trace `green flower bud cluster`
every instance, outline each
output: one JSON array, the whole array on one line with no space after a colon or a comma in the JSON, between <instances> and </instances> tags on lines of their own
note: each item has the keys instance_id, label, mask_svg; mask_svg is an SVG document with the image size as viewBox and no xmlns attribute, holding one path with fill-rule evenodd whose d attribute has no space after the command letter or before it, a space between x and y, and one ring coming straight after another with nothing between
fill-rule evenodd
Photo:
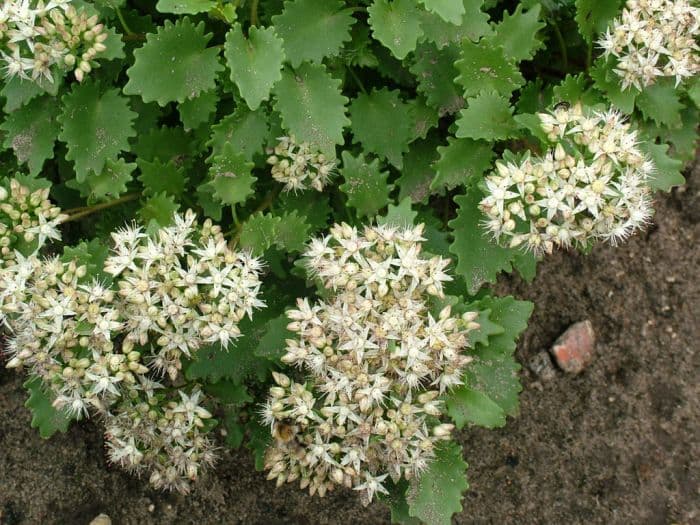
<instances>
[{"instance_id":1,"label":"green flower bud cluster","mask_svg":"<svg viewBox=\"0 0 700 525\"><path fill-rule=\"evenodd\" d=\"M487 195L479 204L486 217L485 226L498 242L508 238L510 247L522 246L538 255L552 252L555 247L585 246L600 239L615 244L646 224L652 215L651 192L648 182L655 168L653 164L639 148L636 132L631 130L623 115L615 110L604 112L587 112L578 104L571 108L558 107L553 113L539 115L542 128L552 146L541 158L527 154L521 161L500 161L496 163L497 170L485 178Z\"/></svg>"},{"instance_id":2,"label":"green flower bud cluster","mask_svg":"<svg viewBox=\"0 0 700 525\"><path fill-rule=\"evenodd\" d=\"M294 136L280 138L276 146L267 150L268 156L267 162L271 165L271 172L274 179L285 184L284 191L297 191L312 188L318 191L323 191L324 186L327 185L333 173L335 163L317 150L307 142L298 144Z\"/></svg>"},{"instance_id":3,"label":"green flower bud cluster","mask_svg":"<svg viewBox=\"0 0 700 525\"><path fill-rule=\"evenodd\" d=\"M53 83L55 71L72 70L76 79L80 82L92 69L99 54L105 52L108 35L103 24L98 22L98 15L89 16L85 9L76 9L69 4L70 0L53 0L44 5L44 1L16 0L8 0L0 8L0 58L4 63L5 75L10 78L15 76L36 81L43 79Z\"/></svg>"},{"instance_id":4,"label":"green flower bud cluster","mask_svg":"<svg viewBox=\"0 0 700 525\"><path fill-rule=\"evenodd\" d=\"M26 256L39 250L45 243L47 239L60 239L60 235L57 229L58 224L66 218L61 214L61 210L48 200L49 189L41 189L32 191L15 179L11 179L6 187L4 182L0 180L0 270L14 263L17 251Z\"/></svg>"}]
</instances>

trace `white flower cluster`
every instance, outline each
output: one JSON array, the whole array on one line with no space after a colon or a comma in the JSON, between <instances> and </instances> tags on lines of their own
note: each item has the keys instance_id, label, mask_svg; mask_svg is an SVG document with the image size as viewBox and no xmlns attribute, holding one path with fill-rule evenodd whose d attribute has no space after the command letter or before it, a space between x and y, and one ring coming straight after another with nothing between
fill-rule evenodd
<instances>
[{"instance_id":1,"label":"white flower cluster","mask_svg":"<svg viewBox=\"0 0 700 525\"><path fill-rule=\"evenodd\" d=\"M480 208L487 216L486 227L499 242L503 236L508 238L510 247L522 246L538 255L552 252L554 247L585 246L600 239L616 244L647 223L652 214L651 195L648 180L655 166L638 147L637 135L619 112L612 110L605 112L585 112L579 103L572 108L560 107L550 114L539 114L542 128L554 146L541 158L528 155L520 162L496 162L497 170L486 178L487 195L480 203Z\"/></svg>"},{"instance_id":2,"label":"white flower cluster","mask_svg":"<svg viewBox=\"0 0 700 525\"><path fill-rule=\"evenodd\" d=\"M0 181L0 271L6 266L14 263L17 251L27 255L41 248L48 239L56 239L60 238L57 228L58 224L65 219L59 208L53 205L48 199L49 189L40 189L33 192L28 188L15 179L10 179L8 189Z\"/></svg>"},{"instance_id":3,"label":"white flower cluster","mask_svg":"<svg viewBox=\"0 0 700 525\"><path fill-rule=\"evenodd\" d=\"M201 391L169 387L155 381L170 378L174 383L182 366L181 356L193 357L197 349L209 342L225 345L240 334L236 323L264 303L258 300L260 261L228 249L220 229L209 221L196 228L194 212L189 211L183 216L175 215L173 226L160 229L154 237L149 237L138 228L128 227L114 234L114 253L105 261L104 270L114 276L116 288L88 277L86 266L74 261L18 255L0 274L0 314L9 329L6 347L9 368L25 368L32 376L38 376L55 397L54 406L78 418L95 411L106 421L109 453L111 460L137 473L148 472L153 486L186 492L200 470L213 462L214 454L204 421L212 416L200 405Z\"/></svg>"},{"instance_id":4,"label":"white flower cluster","mask_svg":"<svg viewBox=\"0 0 700 525\"><path fill-rule=\"evenodd\" d=\"M52 69L72 69L77 80L82 81L85 75L90 72L98 55L106 50L105 41L108 37L103 24L99 23L97 15L88 16L84 9L77 10L70 4L70 0L52 0L45 4L42 0L5 0L0 7L0 57L4 63L5 76L36 80L44 78L50 82L54 82Z\"/></svg>"},{"instance_id":5,"label":"white flower cluster","mask_svg":"<svg viewBox=\"0 0 700 525\"><path fill-rule=\"evenodd\" d=\"M274 179L285 184L284 191L293 191L304 190L310 187L320 192L327 185L332 175L335 163L316 150L307 142L297 143L294 136L279 137L277 146L267 149L268 157L267 161L271 166L271 172Z\"/></svg>"},{"instance_id":6,"label":"white flower cluster","mask_svg":"<svg viewBox=\"0 0 700 525\"><path fill-rule=\"evenodd\" d=\"M292 321L287 328L299 336L288 340L283 362L303 369L309 374L305 383L295 382L285 375L275 374L276 383L262 413L275 438L266 455L268 479L277 479L278 484L300 480L301 486L321 495L339 485L361 491L365 505L378 493L387 493L383 483L388 475L395 481L419 476L433 458L436 441L450 438L453 425L439 423L443 408L439 395L462 382L463 368L472 359L463 352L469 346L468 331L478 328L475 312L454 318L448 305L435 318L430 312L430 299L443 297L443 282L452 279L444 271L449 261L440 257L421 258L422 227L400 229L384 226L367 226L362 233L346 224L333 226L328 237L313 240L306 254L309 269L330 291L330 297L311 305L307 299L299 299L297 309L286 313Z\"/></svg>"},{"instance_id":7,"label":"white flower cluster","mask_svg":"<svg viewBox=\"0 0 700 525\"><path fill-rule=\"evenodd\" d=\"M193 352L205 344L220 343L225 347L241 334L237 324L246 315L252 317L253 309L263 307L264 303L257 298L261 285L260 277L261 262L247 253L230 250L220 228L208 220L200 227L194 226L196 216L191 210L183 216L175 215L175 226L160 229L156 238L149 237L140 228L128 227L112 234L116 252L106 260L105 271L118 278L117 284L120 296L123 300L122 313L124 320L125 346L154 344L152 367L174 379L179 373L182 355L191 357Z\"/></svg>"},{"instance_id":8,"label":"white flower cluster","mask_svg":"<svg viewBox=\"0 0 700 525\"><path fill-rule=\"evenodd\" d=\"M196 389L189 395L181 389L177 390L177 398L170 400L166 394L161 394L157 389L162 387L158 383L144 382L141 390L135 390L104 417L106 430L105 435L108 454L112 462L139 476L145 474L149 476L149 481L155 488L173 490L185 494L189 492L192 482L197 479L201 470L214 464L216 460L213 443L207 436L206 422L212 415L200 405L202 392Z\"/></svg>"},{"instance_id":9,"label":"white flower cluster","mask_svg":"<svg viewBox=\"0 0 700 525\"><path fill-rule=\"evenodd\" d=\"M676 86L685 78L692 77L700 72L700 48L696 41L700 27L700 8L692 6L690 0L628 0L620 18L614 20L612 26L598 42L606 57L613 55L617 60L616 73L621 77L623 90L633 85L639 90L655 83L657 77L675 77Z\"/></svg>"}]
</instances>

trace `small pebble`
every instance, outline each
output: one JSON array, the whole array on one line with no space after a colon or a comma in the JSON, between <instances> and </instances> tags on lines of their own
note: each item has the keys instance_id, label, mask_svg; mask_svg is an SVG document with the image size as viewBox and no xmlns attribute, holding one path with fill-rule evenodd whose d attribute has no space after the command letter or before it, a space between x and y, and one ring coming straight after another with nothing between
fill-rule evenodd
<instances>
[{"instance_id":1,"label":"small pebble","mask_svg":"<svg viewBox=\"0 0 700 525\"><path fill-rule=\"evenodd\" d=\"M577 374L584 370L587 365L592 361L595 344L595 335L592 324L588 319L571 325L556 341L550 350L560 368L568 373Z\"/></svg>"},{"instance_id":2,"label":"small pebble","mask_svg":"<svg viewBox=\"0 0 700 525\"><path fill-rule=\"evenodd\" d=\"M110 525L113 523L112 522L109 516L103 513L95 517L90 523L90 525Z\"/></svg>"},{"instance_id":3,"label":"small pebble","mask_svg":"<svg viewBox=\"0 0 700 525\"><path fill-rule=\"evenodd\" d=\"M531 371L537 375L542 381L548 381L552 379L557 375L550 357L546 351L541 351L530 358L528 362L528 365Z\"/></svg>"}]
</instances>

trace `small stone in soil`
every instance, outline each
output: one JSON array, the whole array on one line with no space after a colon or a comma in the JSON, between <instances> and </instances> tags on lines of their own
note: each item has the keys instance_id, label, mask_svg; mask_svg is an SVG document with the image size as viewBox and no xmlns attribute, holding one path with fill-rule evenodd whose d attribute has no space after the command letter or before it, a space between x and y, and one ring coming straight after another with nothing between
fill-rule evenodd
<instances>
[{"instance_id":1,"label":"small stone in soil","mask_svg":"<svg viewBox=\"0 0 700 525\"><path fill-rule=\"evenodd\" d=\"M592 361L595 343L595 334L592 324L588 319L571 325L556 341L550 350L560 368L568 373L577 374L584 370L587 365Z\"/></svg>"},{"instance_id":2,"label":"small stone in soil","mask_svg":"<svg viewBox=\"0 0 700 525\"><path fill-rule=\"evenodd\" d=\"M529 368L533 372L543 381L548 381L552 379L557 375L548 353L545 351L541 351L529 359L528 364Z\"/></svg>"},{"instance_id":3,"label":"small stone in soil","mask_svg":"<svg viewBox=\"0 0 700 525\"><path fill-rule=\"evenodd\" d=\"M100 514L94 518L90 523L90 525L110 525L113 523L112 522L109 516L105 514Z\"/></svg>"}]
</instances>

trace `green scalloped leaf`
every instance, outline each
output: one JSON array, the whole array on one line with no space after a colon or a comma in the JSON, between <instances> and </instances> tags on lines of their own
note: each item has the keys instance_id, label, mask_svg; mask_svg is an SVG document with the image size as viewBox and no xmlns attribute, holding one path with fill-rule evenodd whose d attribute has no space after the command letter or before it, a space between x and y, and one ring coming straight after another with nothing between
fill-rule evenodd
<instances>
[{"instance_id":1,"label":"green scalloped leaf","mask_svg":"<svg viewBox=\"0 0 700 525\"><path fill-rule=\"evenodd\" d=\"M436 109L427 105L424 97L420 95L414 99L407 100L409 116L411 117L412 124L411 128L412 130L409 143L419 139L425 139L432 128L438 125L440 117Z\"/></svg>"},{"instance_id":2,"label":"green scalloped leaf","mask_svg":"<svg viewBox=\"0 0 700 525\"><path fill-rule=\"evenodd\" d=\"M436 175L433 163L438 159L437 140L431 137L430 138L413 142L405 156L403 162L404 167L401 172L401 176L397 179L395 184L399 189L398 201L402 201L407 198L416 203L427 202L430 192L430 186Z\"/></svg>"},{"instance_id":3,"label":"green scalloped leaf","mask_svg":"<svg viewBox=\"0 0 700 525\"><path fill-rule=\"evenodd\" d=\"M402 228L410 227L414 224L418 213L412 209L412 206L410 198L405 198L397 205L389 204L385 216L376 216L375 221L378 225L387 225Z\"/></svg>"},{"instance_id":4,"label":"green scalloped leaf","mask_svg":"<svg viewBox=\"0 0 700 525\"><path fill-rule=\"evenodd\" d=\"M236 24L227 33L224 48L224 55L231 73L230 78L237 85L242 96L251 110L256 110L262 102L268 99L272 88L281 78L281 71L285 57L282 39L278 37L273 27L267 28L250 27L247 39L243 34L240 24Z\"/></svg>"},{"instance_id":5,"label":"green scalloped leaf","mask_svg":"<svg viewBox=\"0 0 700 525\"><path fill-rule=\"evenodd\" d=\"M195 14L208 12L214 9L217 5L216 0L159 0L156 6L156 10L162 13L185 14Z\"/></svg>"},{"instance_id":6,"label":"green scalloped leaf","mask_svg":"<svg viewBox=\"0 0 700 525\"><path fill-rule=\"evenodd\" d=\"M98 238L94 238L88 242L83 241L74 246L64 246L61 261L66 262L75 261L80 266L84 265L87 269L86 275L82 280L87 281L96 278L105 283L111 283L113 278L111 275L104 272L104 263L110 253L110 248Z\"/></svg>"},{"instance_id":7,"label":"green scalloped leaf","mask_svg":"<svg viewBox=\"0 0 700 525\"><path fill-rule=\"evenodd\" d=\"M184 131L183 127L162 127L152 129L147 133L138 136L138 140L134 146L132 152L140 159L151 161L157 159L165 162L174 161L180 163L194 155L192 141L192 137Z\"/></svg>"},{"instance_id":8,"label":"green scalloped leaf","mask_svg":"<svg viewBox=\"0 0 700 525\"><path fill-rule=\"evenodd\" d=\"M495 34L488 38L494 43L503 48L507 57L517 62L533 58L537 50L544 47L543 42L537 36L538 32L547 25L539 20L541 7L538 3L523 14L523 4L519 4L512 14L505 12L502 21L495 26Z\"/></svg>"},{"instance_id":9,"label":"green scalloped leaf","mask_svg":"<svg viewBox=\"0 0 700 525\"><path fill-rule=\"evenodd\" d=\"M189 130L196 129L199 125L208 121L211 114L216 111L216 107L219 97L215 90L203 92L195 97L178 104L178 111L185 130Z\"/></svg>"},{"instance_id":10,"label":"green scalloped leaf","mask_svg":"<svg viewBox=\"0 0 700 525\"><path fill-rule=\"evenodd\" d=\"M695 157L696 147L698 139L698 110L694 107L687 107L681 113L682 124L677 128L670 128L657 126L652 123L646 123L645 130L645 134L654 139L658 136L662 142L668 142L672 148L669 151L671 156L686 163L691 162Z\"/></svg>"},{"instance_id":11,"label":"green scalloped leaf","mask_svg":"<svg viewBox=\"0 0 700 525\"><path fill-rule=\"evenodd\" d=\"M416 76L418 82L417 91L425 95L427 104L438 110L439 116L456 113L464 106L464 99L454 80L458 73L454 65L459 57L459 49L454 45L447 46L440 50L433 44L420 44L416 50L413 64L409 68L412 74Z\"/></svg>"},{"instance_id":12,"label":"green scalloped leaf","mask_svg":"<svg viewBox=\"0 0 700 525\"><path fill-rule=\"evenodd\" d=\"M682 161L673 158L668 155L669 144L656 144L642 140L639 145L641 149L647 153L654 163L656 168L652 176L649 181L649 186L654 189L669 192L674 186L678 186L685 183L685 179L681 172L683 165Z\"/></svg>"},{"instance_id":13,"label":"green scalloped leaf","mask_svg":"<svg viewBox=\"0 0 700 525\"><path fill-rule=\"evenodd\" d=\"M309 238L310 226L306 221L305 217L301 215L296 211L282 213L280 217L281 221L277 224L275 234L275 245L282 250L289 252L298 252L303 250Z\"/></svg>"},{"instance_id":14,"label":"green scalloped leaf","mask_svg":"<svg viewBox=\"0 0 700 525\"><path fill-rule=\"evenodd\" d=\"M463 2L460 0L420 0L427 10L438 15L445 21L458 26L462 24L462 18L466 11Z\"/></svg>"},{"instance_id":15,"label":"green scalloped leaf","mask_svg":"<svg viewBox=\"0 0 700 525\"><path fill-rule=\"evenodd\" d=\"M351 66L371 68L377 68L379 64L378 60L372 48L372 40L370 36L370 29L364 24L354 24L351 30L351 40L346 44L341 52L342 58Z\"/></svg>"},{"instance_id":16,"label":"green scalloped leaf","mask_svg":"<svg viewBox=\"0 0 700 525\"><path fill-rule=\"evenodd\" d=\"M255 351L261 340L266 334L268 321L279 315L279 308L269 307L254 312L252 319L246 316L240 321L239 326L242 335L229 345L228 349L224 348L219 344L215 344L201 348L195 354L195 359L185 368L185 375L189 381L204 380L211 383L215 383L222 380L229 380L236 384L240 384L250 377L263 382L269 373L271 362L267 359L256 356Z\"/></svg>"},{"instance_id":17,"label":"green scalloped leaf","mask_svg":"<svg viewBox=\"0 0 700 525\"><path fill-rule=\"evenodd\" d=\"M201 93L215 89L217 73L223 70L223 66L218 59L219 49L215 47L206 47L212 35L204 33L205 25L202 21L196 26L186 17L178 20L174 25L169 19L154 33L147 34L145 44L134 52L134 65L127 70L128 81L124 88L124 93L130 95L140 95L145 102L156 101L161 107L172 101L182 102L195 97Z\"/></svg>"},{"instance_id":18,"label":"green scalloped leaf","mask_svg":"<svg viewBox=\"0 0 700 525\"><path fill-rule=\"evenodd\" d=\"M434 460L430 462L426 471L422 473L420 477L411 481L406 497L409 507L409 515L420 519L424 522L431 525L450 525L453 514L462 511L462 493L469 488L466 472L468 466L462 457L462 448L456 443L451 441L441 443L436 447Z\"/></svg>"},{"instance_id":19,"label":"green scalloped leaf","mask_svg":"<svg viewBox=\"0 0 700 525\"><path fill-rule=\"evenodd\" d=\"M108 200L115 199L127 191L127 185L132 179L132 175L137 165L136 163L128 163L123 159L120 158L115 160L108 159L99 175L92 173L86 178L86 183L89 189L91 199L99 200Z\"/></svg>"},{"instance_id":20,"label":"green scalloped leaf","mask_svg":"<svg viewBox=\"0 0 700 525\"><path fill-rule=\"evenodd\" d=\"M588 106L592 106L601 102L600 96L588 86L588 81L585 74L581 73L576 76L567 74L560 84L553 87L553 99L555 103L566 102L572 105L579 101ZM535 108L537 111L539 108Z\"/></svg>"},{"instance_id":21,"label":"green scalloped leaf","mask_svg":"<svg viewBox=\"0 0 700 525\"><path fill-rule=\"evenodd\" d=\"M463 428L467 423L488 428L497 428L506 425L506 415L503 409L486 394L468 387L469 386L462 385L451 392L445 403L447 413L455 424L459 429Z\"/></svg>"},{"instance_id":22,"label":"green scalloped leaf","mask_svg":"<svg viewBox=\"0 0 700 525\"><path fill-rule=\"evenodd\" d=\"M211 180L208 184L213 190L214 198L227 205L233 206L244 202L254 193L253 186L257 179L251 173L254 164L246 159L242 153L237 153L231 143L225 143L221 154L214 157L209 172Z\"/></svg>"},{"instance_id":23,"label":"green scalloped leaf","mask_svg":"<svg viewBox=\"0 0 700 525\"><path fill-rule=\"evenodd\" d=\"M518 127L512 115L513 109L508 100L495 92L484 92L473 98L467 99L467 107L460 111L460 118L456 121L457 126L456 137L461 138L483 139L491 141L507 139L516 136Z\"/></svg>"},{"instance_id":24,"label":"green scalloped leaf","mask_svg":"<svg viewBox=\"0 0 700 525\"><path fill-rule=\"evenodd\" d=\"M355 208L359 217L369 216L377 212L387 204L392 186L387 182L388 172L381 171L379 160L375 159L371 162L367 162L363 154L354 157L347 151L342 152L342 166L340 170L345 182L339 188L347 197L349 206Z\"/></svg>"},{"instance_id":25,"label":"green scalloped leaf","mask_svg":"<svg viewBox=\"0 0 700 525\"><path fill-rule=\"evenodd\" d=\"M591 43L595 34L604 32L610 21L620 13L622 0L575 0L575 4L576 10L575 19L578 25L580 33L587 42Z\"/></svg>"},{"instance_id":26,"label":"green scalloped leaf","mask_svg":"<svg viewBox=\"0 0 700 525\"><path fill-rule=\"evenodd\" d=\"M346 116L346 106L348 99L341 94L341 82L330 75L323 65L304 63L296 70L284 69L282 79L274 88L275 108L282 117L284 128L302 142L306 141L316 146L329 158L335 158L335 144L344 144L343 129L351 123Z\"/></svg>"},{"instance_id":27,"label":"green scalloped leaf","mask_svg":"<svg viewBox=\"0 0 700 525\"><path fill-rule=\"evenodd\" d=\"M310 232L314 233L320 230L325 230L328 225L328 217L331 215L332 211L328 201L328 193L308 192L286 192L276 198L280 208L289 212L296 212L303 217L310 228Z\"/></svg>"},{"instance_id":28,"label":"green scalloped leaf","mask_svg":"<svg viewBox=\"0 0 700 525\"><path fill-rule=\"evenodd\" d=\"M154 195L164 193L173 197L180 197L184 192L187 180L185 169L173 160L166 162L156 159L149 161L138 159L137 163L141 173L138 178L144 187L144 195Z\"/></svg>"},{"instance_id":29,"label":"green scalloped leaf","mask_svg":"<svg viewBox=\"0 0 700 525\"><path fill-rule=\"evenodd\" d=\"M3 79L4 84L0 92L0 96L5 99L4 112L10 113L22 107L28 102L36 97L45 93L45 90L38 83L15 76L9 79Z\"/></svg>"},{"instance_id":30,"label":"green scalloped leaf","mask_svg":"<svg viewBox=\"0 0 700 525\"><path fill-rule=\"evenodd\" d=\"M269 360L275 362L279 362L281 358L286 352L286 339L294 339L294 333L289 331L287 328L289 321L285 313L267 322L265 326L265 332L254 351L255 355Z\"/></svg>"},{"instance_id":31,"label":"green scalloped leaf","mask_svg":"<svg viewBox=\"0 0 700 525\"><path fill-rule=\"evenodd\" d=\"M106 47L105 51L101 52L96 58L102 62L117 59L123 59L127 56L124 51L124 42L122 39L122 35L115 29L111 27L105 27L104 31L107 35L107 37L102 44Z\"/></svg>"},{"instance_id":32,"label":"green scalloped leaf","mask_svg":"<svg viewBox=\"0 0 700 525\"><path fill-rule=\"evenodd\" d=\"M642 113L646 119L652 119L657 125L674 128L682 126L681 113L685 106L680 102L678 93L675 88L673 79L669 78L664 78L659 80L654 84L645 88L636 98L636 105Z\"/></svg>"},{"instance_id":33,"label":"green scalloped leaf","mask_svg":"<svg viewBox=\"0 0 700 525\"><path fill-rule=\"evenodd\" d=\"M489 40L482 39L478 44L465 39L461 45L460 59L454 64L460 75L454 80L464 88L464 97L472 96L484 91L493 91L504 95L508 95L521 86L525 84L525 80L513 61L507 58L503 48L494 46Z\"/></svg>"},{"instance_id":34,"label":"green scalloped leaf","mask_svg":"<svg viewBox=\"0 0 700 525\"><path fill-rule=\"evenodd\" d=\"M471 305L468 304L465 311L478 309L479 316L476 321L479 325L479 329L469 332L469 340L472 345L480 344L484 346L489 346L489 338L495 335L501 334L505 332L505 328L495 322L490 318L491 312L491 308L482 309L482 306L477 303Z\"/></svg>"},{"instance_id":35,"label":"green scalloped leaf","mask_svg":"<svg viewBox=\"0 0 700 525\"><path fill-rule=\"evenodd\" d=\"M465 279L469 293L474 296L485 282L495 282L497 276L500 271L510 272L512 268L511 262L513 257L514 251L500 246L490 239L482 224L485 218L477 206L483 197L479 189L468 185L466 194L455 197L454 201L459 207L456 218L448 223L454 234L454 240L450 247L450 252L457 256L457 265L455 271Z\"/></svg>"},{"instance_id":36,"label":"green scalloped leaf","mask_svg":"<svg viewBox=\"0 0 700 525\"><path fill-rule=\"evenodd\" d=\"M477 303L479 310L490 310L489 319L503 328L503 330L493 334L489 339L489 345L476 344L476 355L484 362L494 359L499 359L505 356L512 356L516 349L518 339L527 327L527 323L534 309L534 304L528 301L517 300L511 296L504 297L487 297L480 299ZM488 390L504 407L509 415L513 415L512 403L500 402L497 385L493 385L492 390Z\"/></svg>"},{"instance_id":37,"label":"green scalloped leaf","mask_svg":"<svg viewBox=\"0 0 700 525\"><path fill-rule=\"evenodd\" d=\"M338 55L344 43L351 40L350 30L355 21L352 15L352 9L345 8L345 3L340 0L286 0L284 4L284 9L282 13L271 18L277 32L283 41L287 58L292 66L296 68L303 62L320 63L326 57Z\"/></svg>"},{"instance_id":38,"label":"green scalloped leaf","mask_svg":"<svg viewBox=\"0 0 700 525\"><path fill-rule=\"evenodd\" d=\"M424 33L424 39L429 42L433 42L440 49L452 43L459 43L465 38L476 42L480 37L489 35L493 32L489 24L489 15L482 10L484 0L462 0L462 5L465 11L460 24L456 25L445 21L440 17L426 11L422 12L421 26Z\"/></svg>"},{"instance_id":39,"label":"green scalloped leaf","mask_svg":"<svg viewBox=\"0 0 700 525\"><path fill-rule=\"evenodd\" d=\"M209 183L205 183L198 186L196 190L196 202L202 209L205 216L210 218L216 222L220 222L222 217L223 208L219 201L215 200L213 194L214 190Z\"/></svg>"},{"instance_id":40,"label":"green scalloped leaf","mask_svg":"<svg viewBox=\"0 0 700 525\"><path fill-rule=\"evenodd\" d=\"M490 428L505 426L507 416L515 416L518 410L518 396L522 388L519 379L520 366L514 357L517 339L525 329L534 305L526 301L519 301L511 297L487 297L470 306L489 313L489 320L499 330L491 330L487 344L481 339L475 345L475 360L467 368L464 379L464 384L450 393L446 401L447 412L459 428L469 423Z\"/></svg>"},{"instance_id":41,"label":"green scalloped leaf","mask_svg":"<svg viewBox=\"0 0 700 525\"><path fill-rule=\"evenodd\" d=\"M211 136L206 145L213 151L206 161L211 162L214 157L222 154L225 144L230 144L236 152L242 153L247 161L252 161L255 155L263 152L265 143L269 132L267 115L262 107L255 111L251 111L243 105L237 107L234 113L223 118L211 128Z\"/></svg>"},{"instance_id":42,"label":"green scalloped leaf","mask_svg":"<svg viewBox=\"0 0 700 525\"><path fill-rule=\"evenodd\" d=\"M257 256L261 255L275 243L277 238L277 230L282 219L279 217L259 212L250 216L246 222L242 225L239 243L242 248L251 250L252 253Z\"/></svg>"},{"instance_id":43,"label":"green scalloped leaf","mask_svg":"<svg viewBox=\"0 0 700 525\"><path fill-rule=\"evenodd\" d=\"M72 91L63 97L63 109L58 119L62 127L59 137L69 147L65 158L73 161L78 182L83 182L90 172L101 173L108 158L115 161L120 152L129 150L129 138L135 135L133 122L137 115L131 111L127 99L119 94L119 89L111 89L101 94L98 84L87 82L82 84L74 84Z\"/></svg>"},{"instance_id":44,"label":"green scalloped leaf","mask_svg":"<svg viewBox=\"0 0 700 525\"><path fill-rule=\"evenodd\" d=\"M41 172L45 160L53 157L54 144L61 128L56 119L55 100L47 95L33 100L6 116L4 121L0 126L0 130L7 132L3 146L12 149L19 164L27 164L30 174L37 174Z\"/></svg>"},{"instance_id":45,"label":"green scalloped leaf","mask_svg":"<svg viewBox=\"0 0 700 525\"><path fill-rule=\"evenodd\" d=\"M413 119L408 104L402 101L398 90L389 90L385 88L379 90L373 90L370 94L361 93L352 102L349 109L353 135L356 141L361 143L366 151L371 152L385 158L392 164L400 169L403 161L403 154L408 151L408 145L413 137Z\"/></svg>"},{"instance_id":46,"label":"green scalloped leaf","mask_svg":"<svg viewBox=\"0 0 700 525\"><path fill-rule=\"evenodd\" d=\"M368 21L373 33L374 38L390 50L395 57L401 60L416 48L417 41L423 34L420 18L420 11L413 0L375 0L373 4L366 9L369 14Z\"/></svg>"},{"instance_id":47,"label":"green scalloped leaf","mask_svg":"<svg viewBox=\"0 0 700 525\"><path fill-rule=\"evenodd\" d=\"M450 190L460 185L464 185L482 176L490 167L494 155L491 145L484 141L477 141L466 138L457 138L449 137L447 146L437 147L440 157L435 164L436 175L429 188L436 193L445 190Z\"/></svg>"},{"instance_id":48,"label":"green scalloped leaf","mask_svg":"<svg viewBox=\"0 0 700 525\"><path fill-rule=\"evenodd\" d=\"M31 410L32 416L31 427L38 429L41 437L45 439L49 438L57 432L66 433L72 419L67 416L64 412L56 410L52 405L52 400L44 390L41 380L37 377L33 377L25 382L24 385L30 395L24 406Z\"/></svg>"},{"instance_id":49,"label":"green scalloped leaf","mask_svg":"<svg viewBox=\"0 0 700 525\"><path fill-rule=\"evenodd\" d=\"M138 212L141 221L145 224L152 230L154 226L163 227L170 225L172 222L174 214L178 211L179 207L171 196L169 196L164 193L160 193L155 195L148 199Z\"/></svg>"}]
</instances>

